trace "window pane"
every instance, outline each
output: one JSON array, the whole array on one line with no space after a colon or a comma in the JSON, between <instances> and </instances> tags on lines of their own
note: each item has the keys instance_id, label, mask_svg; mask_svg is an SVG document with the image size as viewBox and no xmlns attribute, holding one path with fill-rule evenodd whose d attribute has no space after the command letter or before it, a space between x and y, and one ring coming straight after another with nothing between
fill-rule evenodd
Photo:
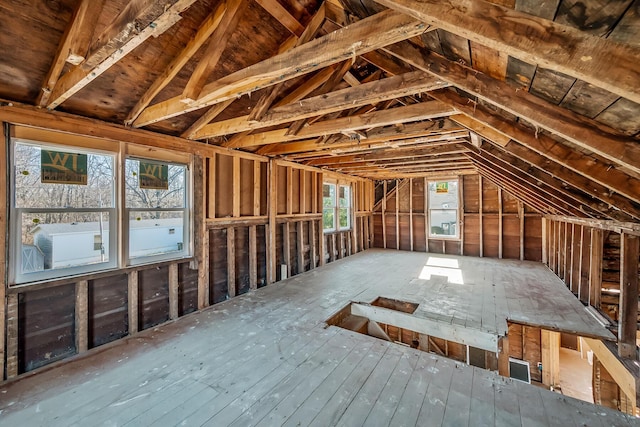
<instances>
[{"instance_id":1,"label":"window pane","mask_svg":"<svg viewBox=\"0 0 640 427\"><path fill-rule=\"evenodd\" d=\"M339 208L339 224L340 228L348 228L350 227L349 214L349 209L347 208Z\"/></svg>"},{"instance_id":2,"label":"window pane","mask_svg":"<svg viewBox=\"0 0 640 427\"><path fill-rule=\"evenodd\" d=\"M349 207L350 205L350 187L348 186L340 186L339 197L339 207Z\"/></svg>"},{"instance_id":3,"label":"window pane","mask_svg":"<svg viewBox=\"0 0 640 427\"><path fill-rule=\"evenodd\" d=\"M323 210L323 230L331 230L335 229L334 214L334 208L326 208L324 209Z\"/></svg>"},{"instance_id":4,"label":"window pane","mask_svg":"<svg viewBox=\"0 0 640 427\"><path fill-rule=\"evenodd\" d=\"M429 209L458 209L458 182L454 180L455 181L441 181L429 182Z\"/></svg>"},{"instance_id":5,"label":"window pane","mask_svg":"<svg viewBox=\"0 0 640 427\"><path fill-rule=\"evenodd\" d=\"M186 199L186 174L187 168L183 165L164 164L168 166L167 171L168 189L148 188L140 188L140 177L141 161L136 159L127 159L125 168L126 202L126 206L130 208L181 208L185 207ZM146 169L151 174L161 171L163 165L161 162L155 162L151 161L147 162L143 160L142 162L143 174Z\"/></svg>"},{"instance_id":6,"label":"window pane","mask_svg":"<svg viewBox=\"0 0 640 427\"><path fill-rule=\"evenodd\" d=\"M457 210L430 210L430 219L431 235L444 236L457 236Z\"/></svg>"},{"instance_id":7,"label":"window pane","mask_svg":"<svg viewBox=\"0 0 640 427\"><path fill-rule=\"evenodd\" d=\"M52 213L26 213L22 215L21 243L20 248L22 261L19 267L21 274L87 265L109 261L109 212L72 212Z\"/></svg>"},{"instance_id":8,"label":"window pane","mask_svg":"<svg viewBox=\"0 0 640 427\"><path fill-rule=\"evenodd\" d=\"M14 149L15 179L15 208L62 208L66 207L81 208L114 208L114 157L110 155L91 153L87 154L87 185L52 183L41 183L42 149L38 146L16 142ZM53 168L63 168L66 163L72 164L73 149L67 148L53 148L47 147L47 149L63 151L54 157Z\"/></svg>"},{"instance_id":9,"label":"window pane","mask_svg":"<svg viewBox=\"0 0 640 427\"><path fill-rule=\"evenodd\" d=\"M187 249L183 240L184 214L182 211L163 212L149 212L131 211L129 218L129 257L134 258L181 252Z\"/></svg>"},{"instance_id":10,"label":"window pane","mask_svg":"<svg viewBox=\"0 0 640 427\"><path fill-rule=\"evenodd\" d=\"M335 184L329 184L325 183L324 185L323 183L323 207L326 208L331 207L335 207L335 192L336 188Z\"/></svg>"}]
</instances>

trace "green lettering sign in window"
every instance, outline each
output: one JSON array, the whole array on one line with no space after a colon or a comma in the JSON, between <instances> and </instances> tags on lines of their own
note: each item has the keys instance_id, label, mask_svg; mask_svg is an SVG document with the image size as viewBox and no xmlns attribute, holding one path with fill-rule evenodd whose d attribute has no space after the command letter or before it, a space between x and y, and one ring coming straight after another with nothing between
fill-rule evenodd
<instances>
[{"instance_id":1,"label":"green lettering sign in window","mask_svg":"<svg viewBox=\"0 0 640 427\"><path fill-rule=\"evenodd\" d=\"M87 154L71 153L47 150L41 150L41 183L47 183L68 184L87 185Z\"/></svg>"}]
</instances>

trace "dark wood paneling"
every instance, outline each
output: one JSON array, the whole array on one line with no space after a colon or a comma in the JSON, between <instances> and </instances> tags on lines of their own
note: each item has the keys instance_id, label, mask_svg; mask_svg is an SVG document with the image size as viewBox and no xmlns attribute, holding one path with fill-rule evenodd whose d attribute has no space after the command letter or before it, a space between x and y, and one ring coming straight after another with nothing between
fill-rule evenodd
<instances>
[{"instance_id":1,"label":"dark wood paneling","mask_svg":"<svg viewBox=\"0 0 640 427\"><path fill-rule=\"evenodd\" d=\"M147 329L169 320L168 276L168 266L164 266L143 270L138 272L139 298L139 320L140 330Z\"/></svg>"},{"instance_id":2,"label":"dark wood paneling","mask_svg":"<svg viewBox=\"0 0 640 427\"><path fill-rule=\"evenodd\" d=\"M259 288L265 286L267 281L266 274L266 267L267 263L266 252L266 226L257 226L256 231L257 260L257 284Z\"/></svg>"},{"instance_id":3,"label":"dark wood paneling","mask_svg":"<svg viewBox=\"0 0 640 427\"><path fill-rule=\"evenodd\" d=\"M73 284L19 294L18 319L18 367L19 373L24 373L69 356L75 353L75 328L74 324L75 298L75 289Z\"/></svg>"},{"instance_id":4,"label":"dark wood paneling","mask_svg":"<svg viewBox=\"0 0 640 427\"><path fill-rule=\"evenodd\" d=\"M497 215L483 215L483 256L497 258L499 254L498 247L499 243L498 234L499 229L498 224L499 219Z\"/></svg>"},{"instance_id":5,"label":"dark wood paneling","mask_svg":"<svg viewBox=\"0 0 640 427\"><path fill-rule=\"evenodd\" d=\"M126 336L128 333L128 278L127 274L120 274L115 276L93 280L89 282L88 293L88 338L89 348L96 347Z\"/></svg>"},{"instance_id":6,"label":"dark wood paneling","mask_svg":"<svg viewBox=\"0 0 640 427\"><path fill-rule=\"evenodd\" d=\"M243 294L249 291L250 281L249 258L249 252L248 254L249 245L248 241L249 237L248 227L235 227L235 255L236 285L237 295Z\"/></svg>"},{"instance_id":7,"label":"dark wood paneling","mask_svg":"<svg viewBox=\"0 0 640 427\"><path fill-rule=\"evenodd\" d=\"M383 236L382 219L382 215L379 211L373 214L374 233L374 237L373 246L377 248L383 248Z\"/></svg>"},{"instance_id":8,"label":"dark wood paneling","mask_svg":"<svg viewBox=\"0 0 640 427\"><path fill-rule=\"evenodd\" d=\"M215 229L210 231L209 261L210 291L210 303L213 304L226 300L228 296L227 263L227 245L226 243L227 229Z\"/></svg>"},{"instance_id":9,"label":"dark wood paneling","mask_svg":"<svg viewBox=\"0 0 640 427\"><path fill-rule=\"evenodd\" d=\"M198 270L190 269L188 263L183 263L178 266L179 298L178 307L179 305L179 317L197 310L197 292Z\"/></svg>"},{"instance_id":10,"label":"dark wood paneling","mask_svg":"<svg viewBox=\"0 0 640 427\"><path fill-rule=\"evenodd\" d=\"M446 240L444 241L445 245L445 253L451 255L459 255L460 253L460 248L461 242L458 240Z\"/></svg>"}]
</instances>

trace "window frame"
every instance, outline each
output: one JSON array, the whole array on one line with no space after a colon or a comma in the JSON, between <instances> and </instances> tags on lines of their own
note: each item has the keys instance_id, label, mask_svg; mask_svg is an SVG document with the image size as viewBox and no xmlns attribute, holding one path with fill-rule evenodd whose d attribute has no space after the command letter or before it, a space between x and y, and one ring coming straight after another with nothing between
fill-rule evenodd
<instances>
[{"instance_id":1,"label":"window frame","mask_svg":"<svg viewBox=\"0 0 640 427\"><path fill-rule=\"evenodd\" d=\"M446 178L431 180L427 180L427 216L429 235L430 239L460 240L461 217L460 212L461 201L460 198L460 179L456 177L454 178ZM432 184L438 183L439 182L456 182L456 194L457 206L454 208L431 208L431 192L430 188ZM432 211L455 211L456 215L456 232L454 235L432 234Z\"/></svg>"},{"instance_id":2,"label":"window frame","mask_svg":"<svg viewBox=\"0 0 640 427\"><path fill-rule=\"evenodd\" d=\"M352 186L349 184L338 184L337 187L336 197L337 201L336 210L336 225L338 231L346 231L351 230L352 226L351 216L352 212ZM342 207L339 205L341 197L340 196L340 189L345 187L348 191L348 197L346 197L347 205L346 207ZM340 209L347 209L347 227L341 227L340 222Z\"/></svg>"},{"instance_id":3,"label":"window frame","mask_svg":"<svg viewBox=\"0 0 640 427\"><path fill-rule=\"evenodd\" d=\"M9 163L10 185L11 191L9 195L10 212L9 223L9 247L14 259L8 264L10 286L20 285L101 271L118 268L117 202L119 167L118 154L107 150L86 148L73 145L67 145L14 137L10 137L10 144ZM113 161L113 176L111 208L83 208L67 207L45 208L25 208L16 206L16 174L15 149L17 144L37 146L41 149L52 149L83 154L94 154L110 156ZM22 273L22 219L25 214L68 213L77 213L108 213L109 218L107 222L109 234L108 261L94 263L27 273Z\"/></svg>"},{"instance_id":4,"label":"window frame","mask_svg":"<svg viewBox=\"0 0 640 427\"><path fill-rule=\"evenodd\" d=\"M322 221L324 234L328 234L349 231L353 229L353 185L350 183L343 183L336 180L324 180L323 183L322 212L323 216ZM334 199L331 207L333 211L333 228L324 228L324 216L326 208L324 206L324 188L325 184L334 187ZM347 207L340 207L340 187L348 188ZM340 219L339 217L340 209L347 209L347 227L340 227Z\"/></svg>"},{"instance_id":5,"label":"window frame","mask_svg":"<svg viewBox=\"0 0 640 427\"><path fill-rule=\"evenodd\" d=\"M94 148L74 141L66 142L51 141L46 137L42 139L18 136L11 136L8 140L9 149L7 161L10 187L8 197L9 209L8 228L9 234L8 239L9 249L14 255L8 265L8 287L22 286L80 276L92 273L104 272L166 261L187 259L192 257L194 249L193 226L193 156L175 156L169 151L150 156L144 154L134 145L129 146L126 154L106 144ZM96 208L59 207L53 208L17 208L15 144L33 145L38 148L85 154L94 154L110 156L113 162L113 169L110 207ZM72 213L76 212L89 213L107 213L109 218L104 224L109 236L101 244L108 244L108 261L99 262L69 267L54 268L42 271L22 273L22 225L24 214L37 213ZM140 160L184 167L184 198L182 207L174 208L129 208L126 204L126 163L128 159ZM146 212L180 212L182 216L182 243L178 250L161 254L129 258L129 229L131 212ZM95 234L90 237L95 251Z\"/></svg>"},{"instance_id":6,"label":"window frame","mask_svg":"<svg viewBox=\"0 0 640 427\"><path fill-rule=\"evenodd\" d=\"M127 160L147 161L152 162L166 164L170 166L180 166L185 168L184 181L184 199L182 208L130 208L126 203L126 194L125 195L122 208L123 213L122 218L122 222L123 246L122 250L125 266L136 266L174 259L178 259L190 257L192 253L192 241L191 234L192 230L191 207L192 169L191 164L134 155L127 155L123 160L122 174L123 190L126 193L126 164ZM132 212L181 212L183 216L182 250L175 251L154 255L135 257L130 257L130 220Z\"/></svg>"}]
</instances>

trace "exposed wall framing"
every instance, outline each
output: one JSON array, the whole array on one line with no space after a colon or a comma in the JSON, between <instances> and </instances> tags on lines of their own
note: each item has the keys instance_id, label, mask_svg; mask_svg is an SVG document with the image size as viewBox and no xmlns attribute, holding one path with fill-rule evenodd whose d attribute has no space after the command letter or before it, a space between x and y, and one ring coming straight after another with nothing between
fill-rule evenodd
<instances>
[{"instance_id":1,"label":"exposed wall framing","mask_svg":"<svg viewBox=\"0 0 640 427\"><path fill-rule=\"evenodd\" d=\"M457 239L429 237L428 212L428 202L425 194L428 178L412 178L403 180L385 181L379 184L378 202L374 208L375 246L403 250L461 255L541 261L542 257L542 216L479 175L465 175L459 177L461 230Z\"/></svg>"},{"instance_id":2,"label":"exposed wall framing","mask_svg":"<svg viewBox=\"0 0 640 427\"><path fill-rule=\"evenodd\" d=\"M0 294L2 303L0 307L0 369L8 379L160 324L282 279L282 271L289 277L371 247L373 229L371 215L374 185L371 181L251 154L198 145L173 147L184 149L182 153L174 152L160 138L157 146L138 131L116 132L130 142L115 141L111 125L92 127L93 133L103 137L90 139L82 135L58 133L35 127L20 127L21 136L33 139L77 145L90 144L117 152L148 156L158 151L177 158L192 155L194 257L47 281L9 288L3 278ZM338 233L326 234L322 232L322 182L326 177L352 188L352 228ZM6 278L5 233L0 233L0 273ZM6 197L6 173L0 184L0 196ZM6 139L3 137L1 160L6 165ZM5 229L7 222L4 209L0 215L0 225Z\"/></svg>"}]
</instances>

